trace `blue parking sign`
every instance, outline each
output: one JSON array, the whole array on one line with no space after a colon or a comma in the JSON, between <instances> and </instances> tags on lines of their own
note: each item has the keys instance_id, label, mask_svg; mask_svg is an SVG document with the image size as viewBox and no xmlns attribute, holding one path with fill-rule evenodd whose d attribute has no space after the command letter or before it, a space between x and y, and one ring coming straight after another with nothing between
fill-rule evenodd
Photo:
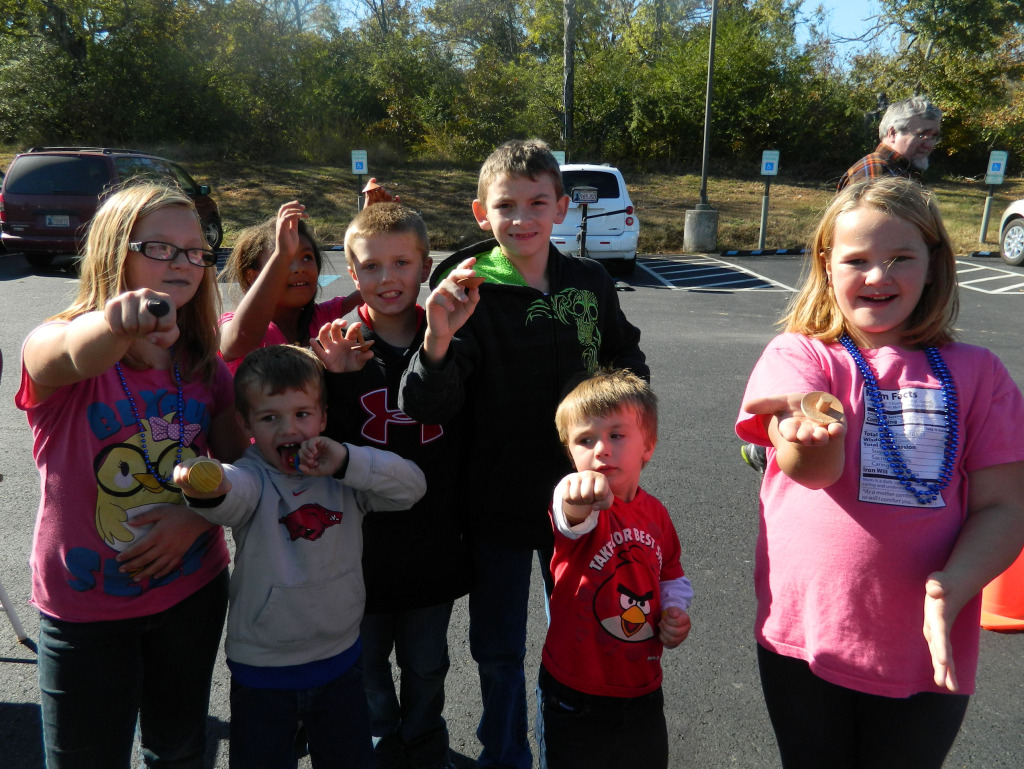
<instances>
[{"instance_id":1,"label":"blue parking sign","mask_svg":"<svg viewBox=\"0 0 1024 769\"><path fill-rule=\"evenodd\" d=\"M358 175L366 175L368 172L367 151L363 150L355 150L351 152L352 160L352 173Z\"/></svg>"}]
</instances>

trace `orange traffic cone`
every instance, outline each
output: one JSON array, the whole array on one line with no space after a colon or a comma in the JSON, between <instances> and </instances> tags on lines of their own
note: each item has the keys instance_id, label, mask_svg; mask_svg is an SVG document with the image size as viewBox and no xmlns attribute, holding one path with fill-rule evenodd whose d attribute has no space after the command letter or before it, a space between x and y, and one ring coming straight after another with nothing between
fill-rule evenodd
<instances>
[{"instance_id":1,"label":"orange traffic cone","mask_svg":"<svg viewBox=\"0 0 1024 769\"><path fill-rule=\"evenodd\" d=\"M981 627L990 630L1024 630L1024 551L1010 567L986 586L982 594Z\"/></svg>"}]
</instances>

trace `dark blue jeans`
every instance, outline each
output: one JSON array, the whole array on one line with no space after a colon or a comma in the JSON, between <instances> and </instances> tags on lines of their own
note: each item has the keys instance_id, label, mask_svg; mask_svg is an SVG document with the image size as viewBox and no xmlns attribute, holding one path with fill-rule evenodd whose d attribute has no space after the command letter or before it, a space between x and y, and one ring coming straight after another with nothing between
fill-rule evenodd
<instances>
[{"instance_id":1,"label":"dark blue jeans","mask_svg":"<svg viewBox=\"0 0 1024 769\"><path fill-rule=\"evenodd\" d=\"M230 769L294 769L297 765L295 750L295 735L300 720L307 731L309 753L313 769L373 769L373 755L368 712L361 665L357 663L339 677L322 686L304 690L251 688L231 679L231 712L229 762Z\"/></svg>"},{"instance_id":2,"label":"dark blue jeans","mask_svg":"<svg viewBox=\"0 0 1024 769\"><path fill-rule=\"evenodd\" d=\"M668 769L668 738L665 718L663 693L660 688L646 695L633 698L620 698L584 694L557 681L541 666L538 682L540 703L537 725L541 769L622 769Z\"/></svg>"},{"instance_id":3,"label":"dark blue jeans","mask_svg":"<svg viewBox=\"0 0 1024 769\"><path fill-rule=\"evenodd\" d=\"M442 714L445 701L445 679L450 666L447 634L453 603L447 603L402 611L364 615L361 627L362 655L372 734L385 742L400 745L409 766L413 768L443 766L449 762L448 730ZM400 673L400 696L396 692L389 658L393 648ZM378 755L378 767L387 760Z\"/></svg>"},{"instance_id":4,"label":"dark blue jeans","mask_svg":"<svg viewBox=\"0 0 1024 769\"><path fill-rule=\"evenodd\" d=\"M129 769L136 723L141 733L142 753L146 766L164 769L202 769L205 750L205 733L212 675L227 606L228 575L226 570L208 585L169 609L151 616L105 622L71 623L41 615L38 660L44 745L47 769Z\"/></svg>"},{"instance_id":5,"label":"dark blue jeans","mask_svg":"<svg viewBox=\"0 0 1024 769\"><path fill-rule=\"evenodd\" d=\"M478 664L483 710L476 734L483 747L477 763L481 768L502 767L509 769L531 769L532 757L527 736L526 694L524 664L526 645L526 629L533 555L533 550L508 547L473 537L471 544L477 582L469 597L471 655Z\"/></svg>"}]
</instances>

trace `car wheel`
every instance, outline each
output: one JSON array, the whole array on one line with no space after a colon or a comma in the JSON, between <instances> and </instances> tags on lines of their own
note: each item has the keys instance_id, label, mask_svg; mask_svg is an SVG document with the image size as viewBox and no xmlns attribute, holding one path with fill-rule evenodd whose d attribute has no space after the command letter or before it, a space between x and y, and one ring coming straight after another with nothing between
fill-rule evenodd
<instances>
[{"instance_id":1,"label":"car wheel","mask_svg":"<svg viewBox=\"0 0 1024 769\"><path fill-rule=\"evenodd\" d=\"M1001 234L1001 252L1003 261L1012 266L1018 266L1024 263L1024 218L1015 218L1008 221Z\"/></svg>"},{"instance_id":2,"label":"car wheel","mask_svg":"<svg viewBox=\"0 0 1024 769\"><path fill-rule=\"evenodd\" d=\"M24 254L26 260L31 267L36 270L48 270L52 264L53 256L49 254Z\"/></svg>"},{"instance_id":3,"label":"car wheel","mask_svg":"<svg viewBox=\"0 0 1024 769\"><path fill-rule=\"evenodd\" d=\"M221 222L214 217L204 224L203 229L204 235L210 247L216 249L219 247L223 238L223 234Z\"/></svg>"}]
</instances>

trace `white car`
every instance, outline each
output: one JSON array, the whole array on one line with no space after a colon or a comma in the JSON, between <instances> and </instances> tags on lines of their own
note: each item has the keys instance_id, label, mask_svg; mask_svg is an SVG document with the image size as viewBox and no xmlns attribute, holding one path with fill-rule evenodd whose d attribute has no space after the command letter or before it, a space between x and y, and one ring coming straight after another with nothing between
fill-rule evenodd
<instances>
[{"instance_id":1,"label":"white car","mask_svg":"<svg viewBox=\"0 0 1024 769\"><path fill-rule=\"evenodd\" d=\"M560 166L565 190L571 200L565 221L553 227L551 241L561 253L579 256L582 213L585 205L587 212L587 235L583 254L589 258L602 261L610 271L631 274L635 266L639 231L639 223L621 173L618 169L608 165L569 164Z\"/></svg>"},{"instance_id":2,"label":"white car","mask_svg":"<svg viewBox=\"0 0 1024 769\"><path fill-rule=\"evenodd\" d=\"M1002 216L1000 224L1000 236L1001 252L1003 261L1010 265L1016 266L1024 264L1024 200L1017 200L1009 205Z\"/></svg>"}]
</instances>

